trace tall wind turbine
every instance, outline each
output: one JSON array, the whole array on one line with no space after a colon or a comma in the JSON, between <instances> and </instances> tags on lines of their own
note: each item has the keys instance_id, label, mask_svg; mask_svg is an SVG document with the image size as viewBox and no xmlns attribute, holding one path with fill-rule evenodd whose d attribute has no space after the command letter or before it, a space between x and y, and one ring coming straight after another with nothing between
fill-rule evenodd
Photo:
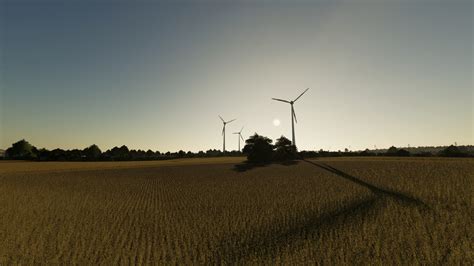
<instances>
[{"instance_id":1,"label":"tall wind turbine","mask_svg":"<svg viewBox=\"0 0 474 266\"><path fill-rule=\"evenodd\" d=\"M229 121L225 121L219 114L219 117L223 123L223 128L222 132L223 138L223 153L227 152L225 150L225 132L226 124L230 123L236 120L237 119L233 119Z\"/></svg>"},{"instance_id":2,"label":"tall wind turbine","mask_svg":"<svg viewBox=\"0 0 474 266\"><path fill-rule=\"evenodd\" d=\"M242 139L243 142L244 140L241 134L241 133L244 127L243 126L239 132L235 132L232 134L237 134L238 136L238 150L240 153L240 140Z\"/></svg>"},{"instance_id":3,"label":"tall wind turbine","mask_svg":"<svg viewBox=\"0 0 474 266\"><path fill-rule=\"evenodd\" d=\"M291 101L275 98L271 98L274 100L290 104L291 105L291 109L292 127L292 144L296 147L295 136L294 122L297 122L296 116L293 105L299 98L309 90L309 88L307 88L304 92L299 95L295 100Z\"/></svg>"}]
</instances>

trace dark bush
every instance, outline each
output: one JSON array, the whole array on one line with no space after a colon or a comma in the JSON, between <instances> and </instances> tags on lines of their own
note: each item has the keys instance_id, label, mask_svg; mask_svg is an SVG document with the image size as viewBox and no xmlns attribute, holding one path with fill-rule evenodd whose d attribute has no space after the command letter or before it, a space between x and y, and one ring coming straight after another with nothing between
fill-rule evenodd
<instances>
[{"instance_id":1,"label":"dark bush","mask_svg":"<svg viewBox=\"0 0 474 266\"><path fill-rule=\"evenodd\" d=\"M36 159L37 157L37 149L25 140L24 139L12 144L12 147L8 148L5 153L5 157L9 159L21 160L25 160Z\"/></svg>"},{"instance_id":2,"label":"dark bush","mask_svg":"<svg viewBox=\"0 0 474 266\"><path fill-rule=\"evenodd\" d=\"M410 152L404 149L397 149L396 147L392 146L387 150L386 155L389 156L398 156L403 157L410 156Z\"/></svg>"},{"instance_id":3,"label":"dark bush","mask_svg":"<svg viewBox=\"0 0 474 266\"><path fill-rule=\"evenodd\" d=\"M266 137L258 135L256 132L253 136L246 140L246 144L242 152L247 155L248 162L253 163L267 163L271 162L273 155L273 151L272 140Z\"/></svg>"},{"instance_id":4,"label":"dark bush","mask_svg":"<svg viewBox=\"0 0 474 266\"><path fill-rule=\"evenodd\" d=\"M119 148L120 147L115 147L110 150L106 151L104 155L105 158L113 160L127 160L131 159L131 155L129 150L127 146L124 145Z\"/></svg>"},{"instance_id":5,"label":"dark bush","mask_svg":"<svg viewBox=\"0 0 474 266\"><path fill-rule=\"evenodd\" d=\"M398 151L398 149L394 146L392 146L387 150L386 155L389 156L396 156Z\"/></svg>"},{"instance_id":6,"label":"dark bush","mask_svg":"<svg viewBox=\"0 0 474 266\"><path fill-rule=\"evenodd\" d=\"M441 156L448 157L467 157L468 155L469 154L462 151L457 147L453 145L452 145L439 152L440 157Z\"/></svg>"},{"instance_id":7,"label":"dark bush","mask_svg":"<svg viewBox=\"0 0 474 266\"><path fill-rule=\"evenodd\" d=\"M406 157L410 156L410 152L404 149L400 149L396 152L396 156L405 157Z\"/></svg>"},{"instance_id":8,"label":"dark bush","mask_svg":"<svg viewBox=\"0 0 474 266\"><path fill-rule=\"evenodd\" d=\"M96 160L100 158L102 153L100 149L97 145L94 144L83 150L83 154L87 160Z\"/></svg>"},{"instance_id":9,"label":"dark bush","mask_svg":"<svg viewBox=\"0 0 474 266\"><path fill-rule=\"evenodd\" d=\"M297 151L295 146L294 146L290 140L283 136L282 136L276 141L275 145L274 160L279 161L287 161L296 159L297 155Z\"/></svg>"},{"instance_id":10,"label":"dark bush","mask_svg":"<svg viewBox=\"0 0 474 266\"><path fill-rule=\"evenodd\" d=\"M375 156L376 154L372 152L368 149L367 149L363 151L358 154L360 156Z\"/></svg>"}]
</instances>

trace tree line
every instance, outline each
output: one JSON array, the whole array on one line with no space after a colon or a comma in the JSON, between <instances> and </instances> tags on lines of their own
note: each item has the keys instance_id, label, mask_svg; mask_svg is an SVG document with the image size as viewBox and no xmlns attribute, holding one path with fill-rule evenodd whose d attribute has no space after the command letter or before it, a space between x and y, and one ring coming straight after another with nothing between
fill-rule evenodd
<instances>
[{"instance_id":1,"label":"tree line","mask_svg":"<svg viewBox=\"0 0 474 266\"><path fill-rule=\"evenodd\" d=\"M343 151L326 151L322 150L316 151L298 151L286 137L282 136L273 144L273 140L267 137L259 135L256 133L247 140L242 152L237 151L223 152L215 149L211 149L194 153L190 151L183 151L162 153L158 151L134 149L131 150L126 146L115 147L104 152L95 144L83 149L74 149L70 150L56 149L50 150L37 148L24 139L14 143L5 152L4 159L21 160L56 161L120 161L143 160L162 160L182 158L216 157L225 156L239 156L246 155L249 162L260 163L266 163L274 161L287 161L302 158L329 157L352 156L417 156L428 157L432 156L455 157L474 157L474 149L469 149L470 146L465 146L459 147L452 145L435 152L410 153L408 150L397 148L393 146L387 150L382 152L367 149L363 151L350 151L346 149Z\"/></svg>"},{"instance_id":2,"label":"tree line","mask_svg":"<svg viewBox=\"0 0 474 266\"><path fill-rule=\"evenodd\" d=\"M27 160L50 161L121 161L144 160L161 160L183 158L206 157L217 157L225 155L220 150L210 149L205 152L201 151L194 153L190 151L185 151L181 150L176 152L167 152L163 153L159 151L130 149L126 146L115 147L104 152L95 144L92 145L83 149L73 149L69 150L57 149L49 150L44 148L38 149L27 141L23 139L15 143L5 151L4 158L14 160ZM226 152L225 156L240 156L241 152L233 151L231 152Z\"/></svg>"}]
</instances>

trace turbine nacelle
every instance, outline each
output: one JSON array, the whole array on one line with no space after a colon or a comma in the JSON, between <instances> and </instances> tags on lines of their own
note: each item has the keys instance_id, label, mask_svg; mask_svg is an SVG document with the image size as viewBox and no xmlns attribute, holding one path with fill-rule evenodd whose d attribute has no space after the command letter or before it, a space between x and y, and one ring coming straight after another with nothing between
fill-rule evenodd
<instances>
[{"instance_id":1,"label":"turbine nacelle","mask_svg":"<svg viewBox=\"0 0 474 266\"><path fill-rule=\"evenodd\" d=\"M239 132L235 132L232 134L238 135L238 149L240 153L240 140L245 141L241 134L244 127L243 126Z\"/></svg>"},{"instance_id":2,"label":"turbine nacelle","mask_svg":"<svg viewBox=\"0 0 474 266\"><path fill-rule=\"evenodd\" d=\"M294 123L295 121L297 124L297 120L296 115L294 109L294 103L304 94L310 89L308 88L302 92L297 98L291 101L281 99L277 98L272 98L272 100L278 101L290 104L291 106L292 127L292 143L295 147L296 146L295 142Z\"/></svg>"},{"instance_id":3,"label":"turbine nacelle","mask_svg":"<svg viewBox=\"0 0 474 266\"><path fill-rule=\"evenodd\" d=\"M225 154L225 130L226 124L230 123L236 120L237 119L231 119L233 120L226 121L219 115L217 116L220 118L223 123L222 136L223 134L223 151Z\"/></svg>"}]
</instances>

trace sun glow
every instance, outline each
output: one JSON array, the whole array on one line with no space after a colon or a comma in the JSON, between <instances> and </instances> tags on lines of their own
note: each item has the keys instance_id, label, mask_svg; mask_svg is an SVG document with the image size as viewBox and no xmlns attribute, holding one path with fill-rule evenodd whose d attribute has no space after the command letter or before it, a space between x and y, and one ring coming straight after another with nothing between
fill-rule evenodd
<instances>
[{"instance_id":1,"label":"sun glow","mask_svg":"<svg viewBox=\"0 0 474 266\"><path fill-rule=\"evenodd\" d=\"M273 125L277 127L280 126L280 120L278 119L274 119L273 121Z\"/></svg>"}]
</instances>

